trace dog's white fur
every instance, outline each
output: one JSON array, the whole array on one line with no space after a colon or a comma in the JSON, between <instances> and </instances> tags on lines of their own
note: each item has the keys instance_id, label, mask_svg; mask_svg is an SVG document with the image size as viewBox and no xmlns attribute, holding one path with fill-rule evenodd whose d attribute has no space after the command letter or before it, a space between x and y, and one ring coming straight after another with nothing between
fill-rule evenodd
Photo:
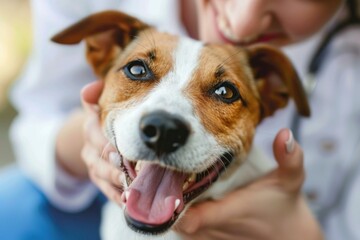
<instances>
[{"instance_id":1,"label":"dog's white fur","mask_svg":"<svg viewBox=\"0 0 360 240\"><path fill-rule=\"evenodd\" d=\"M207 131L196 114L191 101L186 95L184 89L189 83L193 72L198 66L199 56L203 47L200 42L184 38L181 38L176 49L173 54L173 68L148 95L144 98L131 103L127 103L115 110L108 116L106 125L108 134L113 130L116 136L116 144L122 155L127 159L156 159L156 155L149 149L145 145L140 138L139 132L139 123L142 116L146 113L158 110L164 110L173 114L181 115L191 126L191 133L185 145L169 155L168 160L181 169L189 171L195 171L199 172L206 169L217 160L218 156L224 153L227 149L216 141L215 137ZM249 157L237 171L225 180L220 179L209 189L200 196L196 201L209 198L220 198L226 193L262 175L271 168L269 161L265 161L263 156L256 150L252 150ZM107 240L130 239L175 239L180 238L175 232L171 231L159 236L149 236L136 233L127 226L122 209L114 203L108 203L104 210L101 232L102 237ZM124 184L126 187L126 182L124 178Z\"/></svg>"}]
</instances>

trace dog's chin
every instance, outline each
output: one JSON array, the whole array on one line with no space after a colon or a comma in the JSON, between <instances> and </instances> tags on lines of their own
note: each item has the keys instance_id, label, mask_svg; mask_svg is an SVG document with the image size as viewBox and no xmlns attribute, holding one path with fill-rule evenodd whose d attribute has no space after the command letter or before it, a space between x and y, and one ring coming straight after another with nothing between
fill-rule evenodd
<instances>
[{"instance_id":1,"label":"dog's chin","mask_svg":"<svg viewBox=\"0 0 360 240\"><path fill-rule=\"evenodd\" d=\"M123 194L123 200L126 206L124 212L126 221L129 227L135 231L145 234L155 235L166 232L176 221L187 205L206 190L217 180L220 175L233 160L233 153L226 152L220 156L215 163L208 167L205 171L189 173L186 173L176 170L172 167L165 167L149 161L130 161L122 158L121 163L121 168L125 174L128 187Z\"/></svg>"}]
</instances>

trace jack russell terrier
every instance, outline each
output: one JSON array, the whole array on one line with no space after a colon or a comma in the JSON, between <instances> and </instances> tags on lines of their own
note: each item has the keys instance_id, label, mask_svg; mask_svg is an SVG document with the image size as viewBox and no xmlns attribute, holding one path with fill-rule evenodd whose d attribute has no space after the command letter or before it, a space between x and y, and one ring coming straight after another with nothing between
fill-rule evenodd
<instances>
[{"instance_id":1,"label":"jack russell terrier","mask_svg":"<svg viewBox=\"0 0 360 240\"><path fill-rule=\"evenodd\" d=\"M192 203L206 199L220 198L225 194L267 173L271 169L270 164L252 144L256 126L266 117L272 115L277 109L285 107L292 96L299 113L308 117L310 112L305 93L294 69L289 60L279 51L267 45L258 45L247 47L203 43L198 41L161 32L135 18L116 11L106 11L89 16L53 37L53 41L64 44L76 44L85 39L86 43L86 56L96 74L105 84L99 103L101 110L101 121L105 134L121 155L121 160L118 164L124 173L123 210L114 203L109 203L104 211L101 234L104 239L140 239L174 239L179 238L174 231L168 231Z\"/></svg>"}]
</instances>

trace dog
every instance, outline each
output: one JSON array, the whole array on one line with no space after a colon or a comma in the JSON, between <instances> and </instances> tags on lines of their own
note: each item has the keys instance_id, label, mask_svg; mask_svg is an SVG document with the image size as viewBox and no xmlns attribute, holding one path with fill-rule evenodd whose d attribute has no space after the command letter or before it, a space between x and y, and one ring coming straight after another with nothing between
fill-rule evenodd
<instances>
[{"instance_id":1,"label":"dog","mask_svg":"<svg viewBox=\"0 0 360 240\"><path fill-rule=\"evenodd\" d=\"M180 237L173 231L168 231L186 211L191 204L206 199L216 199L233 190L252 181L268 172L272 168L258 149L251 145L256 127L263 119L271 115L277 110L286 106L292 97L300 115L309 116L310 110L302 85L290 61L278 50L270 46L262 44L246 47L206 43L161 32L133 17L117 11L104 11L87 17L54 36L52 41L63 44L76 44L85 39L87 59L95 73L104 83L104 88L98 103L101 109L100 118L105 134L121 155L121 160L118 165L124 173L123 209L111 202L104 210L101 234L104 239L120 239L122 235L129 239L147 239L151 238L168 239L176 239Z\"/></svg>"}]
</instances>

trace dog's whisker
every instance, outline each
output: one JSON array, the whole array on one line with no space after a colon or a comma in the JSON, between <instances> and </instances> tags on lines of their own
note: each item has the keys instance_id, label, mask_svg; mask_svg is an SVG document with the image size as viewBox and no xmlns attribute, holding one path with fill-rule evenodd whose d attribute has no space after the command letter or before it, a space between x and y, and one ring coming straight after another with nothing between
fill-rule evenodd
<instances>
[{"instance_id":1,"label":"dog's whisker","mask_svg":"<svg viewBox=\"0 0 360 240\"><path fill-rule=\"evenodd\" d=\"M150 32L150 34L152 38L152 40L153 48L156 49L156 42L154 36L152 32Z\"/></svg>"},{"instance_id":2,"label":"dog's whisker","mask_svg":"<svg viewBox=\"0 0 360 240\"><path fill-rule=\"evenodd\" d=\"M151 32L144 31L144 34L150 44L150 49L153 48L151 49L156 49L156 44L154 43L156 43L154 38ZM149 51L149 47L142 44L139 41L135 42L145 50L143 51ZM131 36L135 39L139 39L141 37L137 36ZM151 38L149 36L150 34Z\"/></svg>"},{"instance_id":3,"label":"dog's whisker","mask_svg":"<svg viewBox=\"0 0 360 240\"><path fill-rule=\"evenodd\" d=\"M228 167L226 166L230 166L229 165L232 161L232 159L228 159L227 156L224 156L221 161L220 161L223 166L224 171L226 174ZM226 161L224 164L223 160Z\"/></svg>"},{"instance_id":4,"label":"dog's whisker","mask_svg":"<svg viewBox=\"0 0 360 240\"><path fill-rule=\"evenodd\" d=\"M140 41L136 41L136 44L141 47L146 51L148 51L148 47L140 43ZM138 40L139 38L140 40L140 37L136 35L135 35L130 36L134 39Z\"/></svg>"},{"instance_id":5,"label":"dog's whisker","mask_svg":"<svg viewBox=\"0 0 360 240\"><path fill-rule=\"evenodd\" d=\"M223 161L227 161L225 162L230 163L230 159L229 161L226 157L224 157L219 161L223 168L224 169L226 170L226 163Z\"/></svg>"},{"instance_id":6,"label":"dog's whisker","mask_svg":"<svg viewBox=\"0 0 360 240\"><path fill-rule=\"evenodd\" d=\"M155 50L156 49L155 46L156 48L155 41L151 32L148 33L150 34L148 34L145 30L144 34L149 42ZM149 36L149 35L151 36L151 40Z\"/></svg>"},{"instance_id":7,"label":"dog's whisker","mask_svg":"<svg viewBox=\"0 0 360 240\"><path fill-rule=\"evenodd\" d=\"M218 170L216 166L216 163L212 164L207 170L207 174L209 175L212 171L216 171L217 175L219 174ZM211 185L213 182L213 181L210 177L210 181L209 181ZM210 170L211 168L211 172Z\"/></svg>"},{"instance_id":8,"label":"dog's whisker","mask_svg":"<svg viewBox=\"0 0 360 240\"><path fill-rule=\"evenodd\" d=\"M233 58L244 50L239 49L239 50L229 56L223 60L224 61L220 63L219 67L225 67L223 66L231 60L237 61L237 62L240 60Z\"/></svg>"}]
</instances>

